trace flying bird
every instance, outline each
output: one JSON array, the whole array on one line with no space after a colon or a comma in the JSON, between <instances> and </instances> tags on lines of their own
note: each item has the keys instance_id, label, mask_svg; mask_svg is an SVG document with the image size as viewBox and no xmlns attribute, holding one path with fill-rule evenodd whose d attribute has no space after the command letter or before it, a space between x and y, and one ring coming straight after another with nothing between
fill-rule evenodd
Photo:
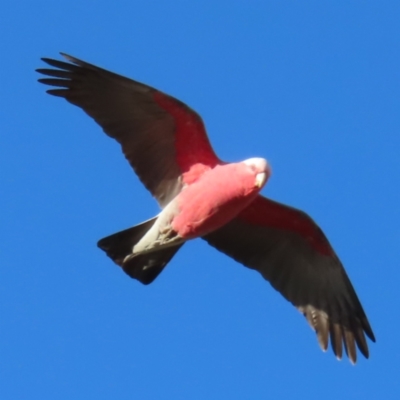
<instances>
[{"instance_id":1,"label":"flying bird","mask_svg":"<svg viewBox=\"0 0 400 400\"><path fill-rule=\"evenodd\" d=\"M46 93L63 98L82 109L100 125L106 134L119 143L126 158L144 185L156 199L162 210L157 216L138 225L99 240L98 246L131 277L147 285L156 278L186 241L200 237L217 249L245 266L258 272L305 316L310 325L316 332L320 347L326 352L330 340L334 354L341 359L344 348L351 362L355 364L357 357L356 347L368 359L369 353L365 335L375 342L373 332L357 295L341 263L323 232L309 216L301 211L263 197L259 193L271 175L270 164L264 158L253 158L237 163L227 163L220 160L212 149L201 117L184 103L154 88L61 53L68 62L45 58L41 59L53 68L41 68L36 71L49 77L38 79L42 83L53 87Z\"/></svg>"}]
</instances>

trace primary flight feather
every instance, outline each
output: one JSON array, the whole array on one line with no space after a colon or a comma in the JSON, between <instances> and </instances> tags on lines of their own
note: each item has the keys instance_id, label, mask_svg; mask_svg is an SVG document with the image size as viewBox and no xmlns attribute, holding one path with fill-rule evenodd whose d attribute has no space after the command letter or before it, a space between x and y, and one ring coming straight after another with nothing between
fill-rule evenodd
<instances>
[{"instance_id":1,"label":"primary flight feather","mask_svg":"<svg viewBox=\"0 0 400 400\"><path fill-rule=\"evenodd\" d=\"M36 71L52 78L40 78L40 82L54 87L46 92L62 98L81 108L101 126L106 134L119 142L126 158L142 182L157 200L162 209L159 215L134 227L101 239L97 245L130 276L145 284L152 282L187 240L201 237L212 246L246 266L259 272L271 285L304 314L312 328L316 331L319 344L323 350L327 349L329 340L336 356L340 359L344 349L354 364L357 357L356 346L366 358L369 354L365 335L375 342L371 327L350 281L341 263L324 234L311 218L301 211L265 198L259 194L271 174L269 163L261 158L253 158L237 163L224 163L216 156L209 142L203 122L199 115L180 101L151 87L100 68L62 53L67 62L45 58L41 59L53 68L43 68Z\"/></svg>"}]
</instances>

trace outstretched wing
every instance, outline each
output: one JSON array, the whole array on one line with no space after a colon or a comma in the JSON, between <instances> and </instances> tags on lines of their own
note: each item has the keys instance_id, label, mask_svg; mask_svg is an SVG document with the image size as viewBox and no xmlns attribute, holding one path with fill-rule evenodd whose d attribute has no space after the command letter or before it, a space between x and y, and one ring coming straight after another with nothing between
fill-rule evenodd
<instances>
[{"instance_id":1,"label":"outstretched wing","mask_svg":"<svg viewBox=\"0 0 400 400\"><path fill-rule=\"evenodd\" d=\"M305 315L312 328L316 330L320 346L324 350L328 348L329 334L334 353L340 359L342 355L342 342L351 361L356 362L356 344L363 355L368 358L368 348L364 333L374 342L374 335L353 287L341 263L321 230L308 215L300 211L259 196L255 201L232 221L218 230L204 237L209 244L248 267L259 271L266 280Z\"/></svg>"},{"instance_id":2,"label":"outstretched wing","mask_svg":"<svg viewBox=\"0 0 400 400\"><path fill-rule=\"evenodd\" d=\"M121 145L123 153L145 186L156 198L162 207L169 203L181 189L186 179L193 179L193 174L198 174L220 162L216 156L207 137L203 123L199 115L181 102L151 87L121 76L61 53L70 62L65 62L45 58L41 59L55 69L37 69L39 73L52 77L39 79L41 83L57 87L47 91L49 94L65 98L69 102L81 108L99 124L107 135L117 140Z\"/></svg>"}]
</instances>

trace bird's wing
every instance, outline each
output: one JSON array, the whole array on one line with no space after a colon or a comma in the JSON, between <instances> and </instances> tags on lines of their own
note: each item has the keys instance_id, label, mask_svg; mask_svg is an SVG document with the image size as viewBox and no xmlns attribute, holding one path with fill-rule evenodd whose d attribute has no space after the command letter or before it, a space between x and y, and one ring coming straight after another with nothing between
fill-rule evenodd
<instances>
[{"instance_id":1,"label":"bird's wing","mask_svg":"<svg viewBox=\"0 0 400 400\"><path fill-rule=\"evenodd\" d=\"M374 335L355 291L341 263L321 230L308 215L300 211L259 196L254 202L227 225L204 237L209 244L250 268L257 270L278 291L304 314L311 326L317 333L319 343L323 351L327 349L329 338L335 355L340 359L342 355L342 342L351 361L356 363L356 344L363 355L368 358L368 348L364 333L374 342Z\"/></svg>"},{"instance_id":2,"label":"bird's wing","mask_svg":"<svg viewBox=\"0 0 400 400\"><path fill-rule=\"evenodd\" d=\"M185 174L190 174L191 167L200 172L203 167L212 167L219 163L208 139L201 117L183 103L151 87L108 71L61 53L69 63L46 58L41 59L54 68L43 68L36 70L40 73L52 77L39 79L41 83L56 87L46 91L50 94L64 98L71 103L81 108L99 124L107 135L117 140L121 145L123 153L143 183L158 201L161 206L168 204L179 192L185 182Z\"/></svg>"}]
</instances>

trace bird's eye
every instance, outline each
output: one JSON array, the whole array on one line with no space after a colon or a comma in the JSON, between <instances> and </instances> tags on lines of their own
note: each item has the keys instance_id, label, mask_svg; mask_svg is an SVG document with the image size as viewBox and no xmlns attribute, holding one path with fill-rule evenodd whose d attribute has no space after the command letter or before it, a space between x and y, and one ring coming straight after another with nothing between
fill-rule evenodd
<instances>
[{"instance_id":1,"label":"bird's eye","mask_svg":"<svg viewBox=\"0 0 400 400\"><path fill-rule=\"evenodd\" d=\"M256 167L253 163L252 165L251 163L250 168L252 172L256 172Z\"/></svg>"}]
</instances>

